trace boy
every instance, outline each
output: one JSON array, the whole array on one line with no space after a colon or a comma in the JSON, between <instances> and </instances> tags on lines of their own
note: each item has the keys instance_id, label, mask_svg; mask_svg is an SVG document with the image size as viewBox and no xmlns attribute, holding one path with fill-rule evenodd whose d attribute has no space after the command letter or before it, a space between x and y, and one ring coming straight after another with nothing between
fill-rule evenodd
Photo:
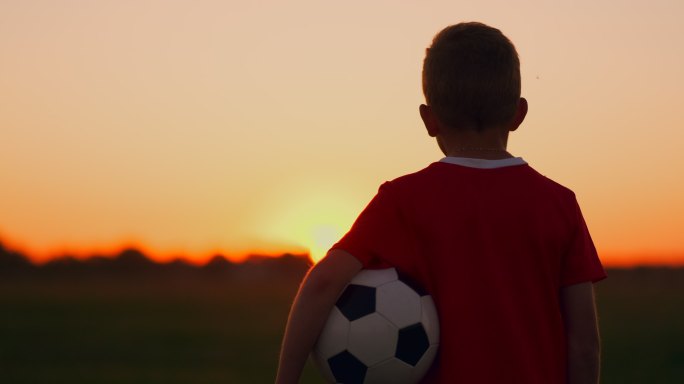
<instances>
[{"instance_id":1,"label":"boy","mask_svg":"<svg viewBox=\"0 0 684 384\"><path fill-rule=\"evenodd\" d=\"M597 383L599 375L599 341L592 283L606 277L573 193L536 172L519 157L513 157L506 149L508 133L517 129L527 114L527 101L520 97L519 59L512 43L498 30L479 23L463 23L441 30L426 53L423 70L423 89L427 102L418 109L429 135L435 138L445 158L418 172L384 183L349 231L307 275L293 304L283 343L277 383L296 383L309 353L341 290L360 269L393 266L425 287L434 297L440 319L441 334L439 358L423 382L448 383Z\"/></svg>"}]
</instances>

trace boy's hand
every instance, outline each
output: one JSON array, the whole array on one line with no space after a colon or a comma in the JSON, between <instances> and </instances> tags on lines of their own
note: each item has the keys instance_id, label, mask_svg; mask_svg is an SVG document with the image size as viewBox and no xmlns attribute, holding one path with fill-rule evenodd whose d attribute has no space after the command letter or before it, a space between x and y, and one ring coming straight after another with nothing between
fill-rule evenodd
<instances>
[{"instance_id":1,"label":"boy's hand","mask_svg":"<svg viewBox=\"0 0 684 384\"><path fill-rule=\"evenodd\" d=\"M353 277L362 269L362 265L353 255L341 250L335 249L328 252L327 256L312 268L304 279L302 283L292 306L281 350L279 366L276 380L276 384L297 383L307 359L340 293Z\"/></svg>"}]
</instances>

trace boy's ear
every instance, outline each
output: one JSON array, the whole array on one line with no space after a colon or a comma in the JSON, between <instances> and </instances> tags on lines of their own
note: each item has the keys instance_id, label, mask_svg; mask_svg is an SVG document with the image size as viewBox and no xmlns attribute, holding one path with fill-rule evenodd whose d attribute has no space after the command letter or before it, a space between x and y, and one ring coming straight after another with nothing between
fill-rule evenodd
<instances>
[{"instance_id":1,"label":"boy's ear","mask_svg":"<svg viewBox=\"0 0 684 384\"><path fill-rule=\"evenodd\" d=\"M431 107L422 103L419 108L419 112L422 120L425 126L430 137L436 137L440 132L440 125Z\"/></svg>"},{"instance_id":2,"label":"boy's ear","mask_svg":"<svg viewBox=\"0 0 684 384\"><path fill-rule=\"evenodd\" d=\"M514 131L521 125L525 118L528 111L528 104L526 99L521 97L519 100L515 115L512 121L510 126L509 131Z\"/></svg>"}]
</instances>

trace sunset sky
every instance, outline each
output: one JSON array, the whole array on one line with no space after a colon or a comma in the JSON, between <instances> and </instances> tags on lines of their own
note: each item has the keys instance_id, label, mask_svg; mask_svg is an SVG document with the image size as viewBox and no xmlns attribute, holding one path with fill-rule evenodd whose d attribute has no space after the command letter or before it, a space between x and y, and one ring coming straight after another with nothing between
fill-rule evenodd
<instances>
[{"instance_id":1,"label":"sunset sky","mask_svg":"<svg viewBox=\"0 0 684 384\"><path fill-rule=\"evenodd\" d=\"M217 252L236 258L249 253L313 252L316 257L345 232L382 182L420 169L443 156L427 135L418 116L418 105L423 102L419 77L425 48L440 28L462 21L481 21L501 29L515 43L521 58L523 93L531 106L526 122L511 137L508 149L540 171L576 192L595 242L605 264L684 263L684 97L684 1L630 1L301 1L0 0L0 241L31 254L37 261L63 253L85 254L138 244L160 259L184 255L199 260Z\"/></svg>"}]
</instances>

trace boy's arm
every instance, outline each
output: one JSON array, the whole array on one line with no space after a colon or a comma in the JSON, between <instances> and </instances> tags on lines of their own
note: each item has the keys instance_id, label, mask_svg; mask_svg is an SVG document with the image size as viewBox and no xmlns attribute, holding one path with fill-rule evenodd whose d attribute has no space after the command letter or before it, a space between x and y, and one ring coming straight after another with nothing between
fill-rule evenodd
<instances>
[{"instance_id":1,"label":"boy's arm","mask_svg":"<svg viewBox=\"0 0 684 384\"><path fill-rule=\"evenodd\" d=\"M567 341L567 384L595 384L599 383L600 365L600 343L596 310L593 285L590 281L561 288L560 293L560 300Z\"/></svg>"},{"instance_id":2,"label":"boy's arm","mask_svg":"<svg viewBox=\"0 0 684 384\"><path fill-rule=\"evenodd\" d=\"M290 313L281 350L278 372L276 379L276 384L297 383L307 359L340 293L349 282L362 268L362 264L352 255L344 251L335 249L330 251L327 256L312 268L304 279L296 296Z\"/></svg>"}]
</instances>

